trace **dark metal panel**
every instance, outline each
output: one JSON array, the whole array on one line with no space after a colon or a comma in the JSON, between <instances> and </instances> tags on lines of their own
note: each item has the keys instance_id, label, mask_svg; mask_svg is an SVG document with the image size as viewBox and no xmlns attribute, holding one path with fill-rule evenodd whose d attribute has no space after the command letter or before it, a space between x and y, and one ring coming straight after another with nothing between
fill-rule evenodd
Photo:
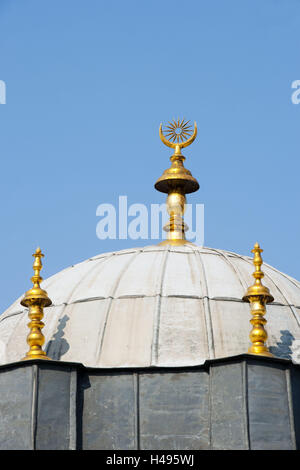
<instances>
[{"instance_id":1,"label":"dark metal panel","mask_svg":"<svg viewBox=\"0 0 300 470\"><path fill-rule=\"evenodd\" d=\"M256 450L289 450L293 449L293 442L291 434L291 425L289 417L289 407L287 385L286 379L285 366L277 363L271 363L269 364L257 361L250 361L248 363L248 399L249 421L249 436L251 449Z\"/></svg>"},{"instance_id":2,"label":"dark metal panel","mask_svg":"<svg viewBox=\"0 0 300 470\"><path fill-rule=\"evenodd\" d=\"M116 372L115 374L102 372L101 374L90 374L89 378L90 386L84 385L84 403L82 421L82 445L83 449L119 449L128 450L135 449L136 445L135 427L136 419L135 406L136 400L134 394L135 387L133 373L128 373Z\"/></svg>"},{"instance_id":3,"label":"dark metal panel","mask_svg":"<svg viewBox=\"0 0 300 470\"><path fill-rule=\"evenodd\" d=\"M191 449L209 449L209 383L207 371L192 371L188 372L176 371L164 373L160 372L140 374L139 387L140 392L139 403L140 441L141 449Z\"/></svg>"},{"instance_id":4,"label":"dark metal panel","mask_svg":"<svg viewBox=\"0 0 300 470\"><path fill-rule=\"evenodd\" d=\"M69 449L70 439L70 392L71 368L67 367L62 368L56 365L54 366L47 362L45 365L39 365L38 384L37 410L36 427L36 449L53 449L60 450Z\"/></svg>"},{"instance_id":5,"label":"dark metal panel","mask_svg":"<svg viewBox=\"0 0 300 470\"><path fill-rule=\"evenodd\" d=\"M27 450L33 448L31 426L32 418L32 366L14 369L1 370L0 379L0 450Z\"/></svg>"},{"instance_id":6,"label":"dark metal panel","mask_svg":"<svg viewBox=\"0 0 300 470\"><path fill-rule=\"evenodd\" d=\"M291 367L290 374L291 392L292 398L293 420L296 443L296 447L299 451L300 447L300 371L298 367Z\"/></svg>"},{"instance_id":7,"label":"dark metal panel","mask_svg":"<svg viewBox=\"0 0 300 470\"><path fill-rule=\"evenodd\" d=\"M211 413L211 432L212 448L218 450L229 450L248 449L247 418L247 413L245 399L245 394L243 366L242 362L236 363L223 363L215 365L211 365L210 372Z\"/></svg>"}]
</instances>

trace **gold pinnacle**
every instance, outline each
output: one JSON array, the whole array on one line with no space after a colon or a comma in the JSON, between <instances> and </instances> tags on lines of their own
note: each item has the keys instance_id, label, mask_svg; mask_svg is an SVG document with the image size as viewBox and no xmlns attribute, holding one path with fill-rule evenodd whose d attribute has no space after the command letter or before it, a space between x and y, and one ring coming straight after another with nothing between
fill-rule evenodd
<instances>
[{"instance_id":1,"label":"gold pinnacle","mask_svg":"<svg viewBox=\"0 0 300 470\"><path fill-rule=\"evenodd\" d=\"M165 145L175 150L174 154L170 157L171 162L171 167L164 171L163 175L156 181L155 188L159 191L168 194L167 201L167 209L170 216L169 223L163 228L167 233L167 239L160 243L162 245L167 244L178 245L187 244L191 243L185 240L185 232L188 228L183 219L186 202L186 194L194 192L199 189L199 185L196 179L192 176L191 172L184 167L183 163L185 158L181 153L181 149L190 145L195 139L197 135L197 126L195 121L193 132L189 121L173 119L166 128L164 136L161 123L159 130L159 134L162 141Z\"/></svg>"},{"instance_id":2,"label":"gold pinnacle","mask_svg":"<svg viewBox=\"0 0 300 470\"><path fill-rule=\"evenodd\" d=\"M265 344L268 336L264 326L267 322L264 316L266 313L266 304L273 302L274 298L270 293L269 289L263 285L261 281L265 274L260 270L263 263L261 255L263 251L260 247L258 243L256 243L252 252L254 255L253 262L255 269L253 276L255 280L254 285L248 288L243 300L250 303L252 318L250 321L253 327L250 333L250 339L252 344L248 351L248 353L266 356L273 356Z\"/></svg>"},{"instance_id":3,"label":"gold pinnacle","mask_svg":"<svg viewBox=\"0 0 300 470\"><path fill-rule=\"evenodd\" d=\"M33 256L35 258L33 266L34 274L31 279L34 287L27 291L20 304L29 308L28 316L31 321L27 324L31 331L27 337L27 342L30 348L26 355L22 360L35 359L50 359L42 349L42 345L44 344L45 340L44 336L41 331L45 324L41 321L44 315L43 308L52 304L45 290L41 289L40 284L43 278L39 275L42 268L41 258L45 256L43 255L39 246Z\"/></svg>"}]
</instances>

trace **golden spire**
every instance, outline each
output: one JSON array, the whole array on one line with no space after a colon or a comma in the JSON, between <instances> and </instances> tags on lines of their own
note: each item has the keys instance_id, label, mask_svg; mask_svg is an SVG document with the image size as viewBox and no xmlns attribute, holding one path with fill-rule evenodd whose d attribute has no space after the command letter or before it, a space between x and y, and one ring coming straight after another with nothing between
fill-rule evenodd
<instances>
[{"instance_id":1,"label":"golden spire","mask_svg":"<svg viewBox=\"0 0 300 470\"><path fill-rule=\"evenodd\" d=\"M38 247L33 255L35 259L33 266L34 274L31 280L33 283L33 288L27 291L20 304L29 308L29 312L28 315L31 321L28 325L30 332L27 338L27 342L30 347L30 349L22 360L35 359L49 359L41 347L45 341L44 336L41 331L45 324L41 321L43 317L43 308L52 304L52 303L48 296L46 291L40 288L40 283L43 279L40 275L40 273L42 266L41 258L45 256Z\"/></svg>"},{"instance_id":2,"label":"golden spire","mask_svg":"<svg viewBox=\"0 0 300 470\"><path fill-rule=\"evenodd\" d=\"M261 255L263 251L260 247L258 243L256 243L252 252L254 256L253 262L255 267L255 271L253 274L255 281L254 285L248 288L243 300L250 303L251 313L253 317L250 321L253 326L250 335L250 339L252 344L248 351L249 353L267 356L272 356L265 344L268 336L264 326L267 322L264 317L266 310L266 304L273 302L274 298L270 293L268 288L262 284L261 279L265 276L261 269L263 262Z\"/></svg>"},{"instance_id":3,"label":"golden spire","mask_svg":"<svg viewBox=\"0 0 300 470\"><path fill-rule=\"evenodd\" d=\"M168 194L167 201L167 209L170 216L169 223L163 228L167 233L167 239L159 244L168 244L179 245L191 243L185 240L185 232L188 228L183 219L183 215L185 210L186 199L185 194L194 192L199 189L199 185L196 179L192 176L191 172L184 167L183 163L185 158L181 153L181 149L187 147L195 140L197 133L197 126L195 121L193 131L191 126L188 121L178 119L170 122L166 128L165 132L169 139L169 141L165 136L162 129L162 124L160 125L159 132L160 137L163 143L175 150L174 154L170 157L171 162L171 167L165 171L155 184L155 188L159 191Z\"/></svg>"}]
</instances>

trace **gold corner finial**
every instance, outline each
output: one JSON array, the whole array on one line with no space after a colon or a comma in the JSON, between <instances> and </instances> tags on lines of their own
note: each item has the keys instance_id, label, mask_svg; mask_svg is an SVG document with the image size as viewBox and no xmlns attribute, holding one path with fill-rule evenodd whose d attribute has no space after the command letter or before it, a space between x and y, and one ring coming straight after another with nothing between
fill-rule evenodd
<instances>
[{"instance_id":1,"label":"gold corner finial","mask_svg":"<svg viewBox=\"0 0 300 470\"><path fill-rule=\"evenodd\" d=\"M40 284L43 279L40 275L40 272L42 268L42 263L41 258L45 256L41 251L40 247L38 247L32 256L35 258L33 266L34 274L31 278L33 285L31 289L27 291L20 304L29 308L28 315L31 321L27 324L31 331L27 337L27 342L30 348L26 355L22 360L35 359L50 359L42 349L42 345L44 344L45 340L44 336L41 331L45 324L41 321L44 315L43 308L52 304L45 290L41 289Z\"/></svg>"},{"instance_id":2,"label":"gold corner finial","mask_svg":"<svg viewBox=\"0 0 300 470\"><path fill-rule=\"evenodd\" d=\"M183 220L186 201L186 194L194 192L199 189L199 184L190 171L185 168L183 164L185 158L181 153L181 149L190 145L195 139L197 135L197 126L195 121L194 126L194 131L188 121L183 120L177 120L173 119L173 122L169 122L164 132L160 123L159 132L160 138L165 145L175 150L174 154L170 157L171 165L155 183L155 188L159 191L168 194L167 201L167 209L170 216L169 223L163 228L167 233L167 239L159 244L168 244L179 245L191 243L185 240L185 232L189 229Z\"/></svg>"},{"instance_id":3,"label":"gold corner finial","mask_svg":"<svg viewBox=\"0 0 300 470\"><path fill-rule=\"evenodd\" d=\"M270 293L269 289L263 285L261 280L265 276L261 269L263 262L261 255L263 251L258 243L256 243L252 252L254 254L253 261L255 268L253 275L255 281L253 285L249 287L243 299L245 301L250 303L252 318L250 321L253 327L250 333L250 339L252 344L248 351L248 353L266 356L273 356L265 344L268 337L267 333L264 327L267 322L264 316L266 313L266 304L273 302L274 298Z\"/></svg>"}]
</instances>

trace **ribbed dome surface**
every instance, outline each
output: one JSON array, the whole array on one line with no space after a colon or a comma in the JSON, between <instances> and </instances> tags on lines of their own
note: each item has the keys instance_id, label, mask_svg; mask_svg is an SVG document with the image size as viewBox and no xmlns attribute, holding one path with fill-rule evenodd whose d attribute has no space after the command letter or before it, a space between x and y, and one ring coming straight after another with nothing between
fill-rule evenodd
<instances>
[{"instance_id":1,"label":"ribbed dome surface","mask_svg":"<svg viewBox=\"0 0 300 470\"><path fill-rule=\"evenodd\" d=\"M54 305L45 309L43 332L46 338L45 349L49 357L58 360L79 362L92 367L125 367L180 366L202 364L206 359L230 356L247 352L249 346L250 318L249 305L241 300L248 286L253 283L252 273L254 269L251 258L225 251L188 245L183 247L165 246L150 246L102 254L59 272L42 283ZM268 345L274 355L300 362L300 283L265 263L262 268L265 274L263 282L270 290L275 299L274 303L267 306L267 318ZM21 307L19 298L0 318L0 363L8 363L20 360L29 349L26 341L28 320L27 311Z\"/></svg>"}]
</instances>

